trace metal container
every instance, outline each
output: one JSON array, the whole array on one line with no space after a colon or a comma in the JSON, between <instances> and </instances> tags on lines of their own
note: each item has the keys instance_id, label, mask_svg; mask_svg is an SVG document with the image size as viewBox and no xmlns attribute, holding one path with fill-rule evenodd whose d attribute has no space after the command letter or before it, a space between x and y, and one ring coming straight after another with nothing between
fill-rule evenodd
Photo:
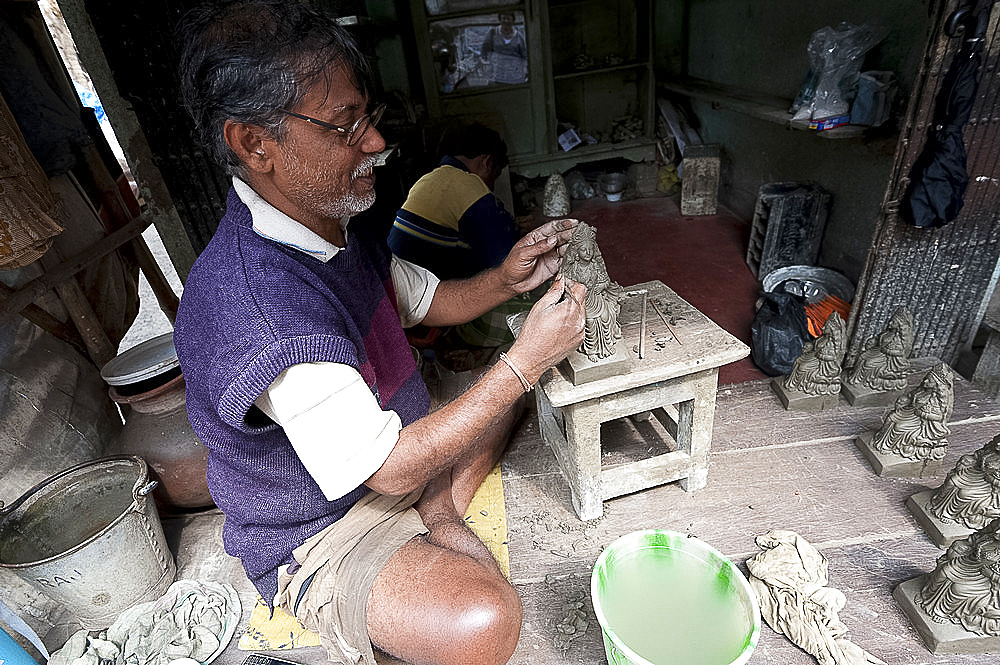
<instances>
[{"instance_id":1,"label":"metal container","mask_svg":"<svg viewBox=\"0 0 1000 665\"><path fill-rule=\"evenodd\" d=\"M108 384L110 398L123 407L125 425L107 453L141 456L150 467L152 478L160 482L153 496L161 512L206 508L214 505L208 489L206 475L208 450L197 437L188 420L185 402L185 385L173 341L172 332L167 332L127 350L102 367L102 376Z\"/></svg>"},{"instance_id":2,"label":"metal container","mask_svg":"<svg viewBox=\"0 0 1000 665\"><path fill-rule=\"evenodd\" d=\"M765 292L783 291L801 296L809 303L815 303L830 295L836 296L847 303L851 303L854 296L854 288L850 281L842 274L830 269L806 265L794 265L776 269L765 275L761 281Z\"/></svg>"},{"instance_id":3,"label":"metal container","mask_svg":"<svg viewBox=\"0 0 1000 665\"><path fill-rule=\"evenodd\" d=\"M131 406L121 433L108 452L142 457L150 467L153 478L160 483L153 494L160 510L168 514L173 511L210 507L214 505L208 488L206 475L208 451L194 433L187 416L185 398L185 384L183 375L177 375L164 384L137 394L123 395L115 385L109 389L109 395L116 403Z\"/></svg>"},{"instance_id":4,"label":"metal container","mask_svg":"<svg viewBox=\"0 0 1000 665\"><path fill-rule=\"evenodd\" d=\"M95 630L109 627L122 611L134 605L159 598L173 581L176 571L175 563L167 545L154 503L149 495L156 483L150 481L146 464L141 458L133 456L113 456L74 466L46 479L6 507L0 507L0 568L6 568L74 613L85 628Z\"/></svg>"}]
</instances>

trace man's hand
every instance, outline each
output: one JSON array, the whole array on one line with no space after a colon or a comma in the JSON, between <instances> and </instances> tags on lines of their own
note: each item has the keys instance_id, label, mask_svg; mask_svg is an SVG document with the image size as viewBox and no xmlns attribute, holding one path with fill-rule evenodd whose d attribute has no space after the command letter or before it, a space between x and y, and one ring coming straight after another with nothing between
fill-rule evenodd
<instances>
[{"instance_id":1,"label":"man's hand","mask_svg":"<svg viewBox=\"0 0 1000 665\"><path fill-rule=\"evenodd\" d=\"M508 353L508 357L523 371L530 383L536 382L543 372L567 356L569 352L579 347L583 340L586 315L584 305L587 287L559 276L552 286L534 305L526 318L521 331Z\"/></svg>"},{"instance_id":2,"label":"man's hand","mask_svg":"<svg viewBox=\"0 0 1000 665\"><path fill-rule=\"evenodd\" d=\"M422 323L429 326L444 326L466 323L499 305L512 297L528 292L542 284L557 273L568 242L578 221L574 219L562 219L550 222L528 233L516 243L502 264L487 270L469 279L442 281L438 286L430 308Z\"/></svg>"},{"instance_id":3,"label":"man's hand","mask_svg":"<svg viewBox=\"0 0 1000 665\"><path fill-rule=\"evenodd\" d=\"M527 293L554 276L557 272L568 241L578 223L577 219L562 219L549 222L528 233L516 243L499 268L507 284L517 293Z\"/></svg>"}]
</instances>

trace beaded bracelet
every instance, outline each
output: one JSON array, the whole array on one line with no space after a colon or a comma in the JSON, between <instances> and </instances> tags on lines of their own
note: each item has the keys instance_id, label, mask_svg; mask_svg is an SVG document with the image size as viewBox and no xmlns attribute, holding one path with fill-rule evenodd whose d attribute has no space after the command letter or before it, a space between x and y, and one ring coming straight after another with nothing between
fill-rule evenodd
<instances>
[{"instance_id":1,"label":"beaded bracelet","mask_svg":"<svg viewBox=\"0 0 1000 665\"><path fill-rule=\"evenodd\" d=\"M526 394L531 391L532 387L520 370L517 368L505 353L501 352L499 355L500 360L507 364L517 377L519 380Z\"/></svg>"}]
</instances>

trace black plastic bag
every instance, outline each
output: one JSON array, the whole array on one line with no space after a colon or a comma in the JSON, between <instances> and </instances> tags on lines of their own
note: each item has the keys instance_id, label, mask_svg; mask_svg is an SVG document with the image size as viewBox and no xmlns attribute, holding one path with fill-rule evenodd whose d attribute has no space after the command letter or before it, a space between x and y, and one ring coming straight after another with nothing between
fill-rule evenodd
<instances>
[{"instance_id":1,"label":"black plastic bag","mask_svg":"<svg viewBox=\"0 0 1000 665\"><path fill-rule=\"evenodd\" d=\"M762 371L770 376L776 376L789 374L796 358L801 354L804 344L811 339L805 309L805 300L801 297L789 293L765 292L761 296L761 305L756 314L752 324L752 341L751 356L753 361Z\"/></svg>"}]
</instances>

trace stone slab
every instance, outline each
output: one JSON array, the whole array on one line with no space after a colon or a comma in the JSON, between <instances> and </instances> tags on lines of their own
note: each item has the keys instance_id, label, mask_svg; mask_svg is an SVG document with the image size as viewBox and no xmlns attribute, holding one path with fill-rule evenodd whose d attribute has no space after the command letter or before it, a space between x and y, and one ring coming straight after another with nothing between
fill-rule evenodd
<instances>
[{"instance_id":1,"label":"stone slab","mask_svg":"<svg viewBox=\"0 0 1000 665\"><path fill-rule=\"evenodd\" d=\"M861 408L880 406L888 406L893 405L898 397L904 392L903 390L891 391L880 391L874 390L862 384L858 384L850 383L842 379L841 384L842 388L841 393L850 405Z\"/></svg>"},{"instance_id":2,"label":"stone slab","mask_svg":"<svg viewBox=\"0 0 1000 665\"><path fill-rule=\"evenodd\" d=\"M715 215L717 211L717 203L720 172L720 146L715 144L689 145L684 154L683 165L684 176L682 182L680 209L683 215Z\"/></svg>"},{"instance_id":3,"label":"stone slab","mask_svg":"<svg viewBox=\"0 0 1000 665\"><path fill-rule=\"evenodd\" d=\"M957 523L944 523L931 512L928 504L935 490L930 490L911 495L906 502L906 506L935 545L942 549L946 549L955 541L970 535L975 531Z\"/></svg>"},{"instance_id":4,"label":"stone slab","mask_svg":"<svg viewBox=\"0 0 1000 665\"><path fill-rule=\"evenodd\" d=\"M615 354L592 363L584 354L574 351L562 362L562 369L567 376L575 385L619 375L629 372L631 368L631 355L623 340L617 340L615 348Z\"/></svg>"},{"instance_id":5,"label":"stone slab","mask_svg":"<svg viewBox=\"0 0 1000 665\"><path fill-rule=\"evenodd\" d=\"M941 469L941 460L915 460L892 454L887 454L872 448L871 441L873 436L872 432L864 432L855 439L855 444L865 457L877 475L881 477L904 478L932 478L938 475Z\"/></svg>"},{"instance_id":6,"label":"stone slab","mask_svg":"<svg viewBox=\"0 0 1000 665\"><path fill-rule=\"evenodd\" d=\"M914 596L922 587L926 576L921 576L901 583L893 591L893 597L923 641L928 650L935 655L950 654L977 654L1000 653L1000 637L981 635L965 630L960 624L934 622L914 600Z\"/></svg>"},{"instance_id":7,"label":"stone slab","mask_svg":"<svg viewBox=\"0 0 1000 665\"><path fill-rule=\"evenodd\" d=\"M771 380L771 387L786 410L803 411L819 411L836 407L839 402L839 394L827 395L813 395L786 389L783 384L785 376L780 376Z\"/></svg>"}]
</instances>

